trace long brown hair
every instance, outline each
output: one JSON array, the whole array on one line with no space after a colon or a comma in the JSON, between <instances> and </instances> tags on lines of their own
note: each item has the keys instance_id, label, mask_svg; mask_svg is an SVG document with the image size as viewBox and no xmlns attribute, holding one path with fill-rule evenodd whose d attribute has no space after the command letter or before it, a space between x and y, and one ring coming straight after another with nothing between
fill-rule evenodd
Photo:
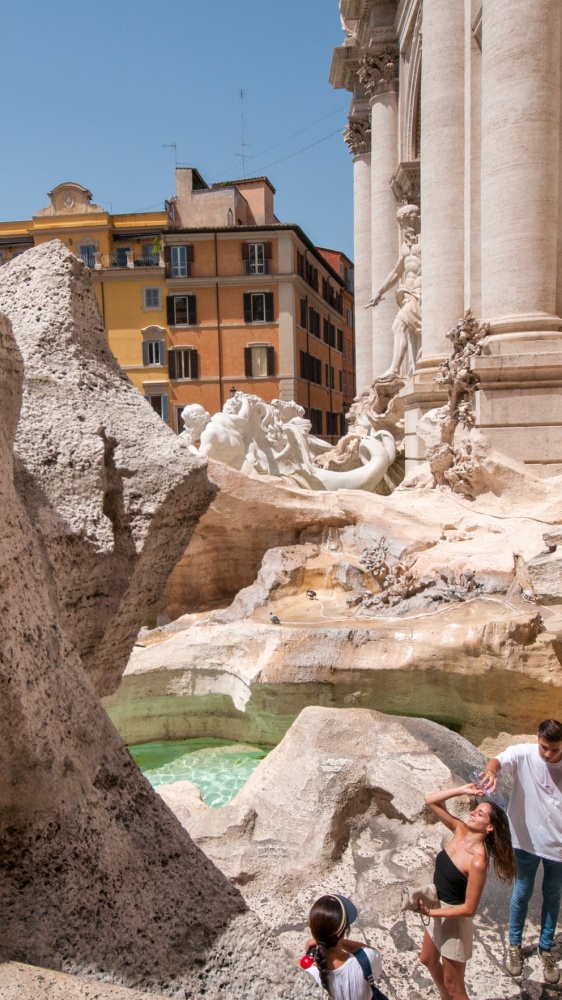
<instances>
[{"instance_id":1,"label":"long brown hair","mask_svg":"<svg viewBox=\"0 0 562 1000\"><path fill-rule=\"evenodd\" d=\"M500 881L510 883L514 880L516 873L516 865L508 820L505 811L495 803L487 799L483 799L490 807L490 822L493 826L493 830L486 835L485 842L487 850L492 859L495 873Z\"/></svg>"},{"instance_id":2,"label":"long brown hair","mask_svg":"<svg viewBox=\"0 0 562 1000\"><path fill-rule=\"evenodd\" d=\"M315 961L319 972L322 987L330 994L328 978L327 959L327 950L334 948L347 929L347 921L345 908L339 899L334 896L327 895L319 898L313 905L309 914L309 924L312 935L316 941Z\"/></svg>"}]
</instances>

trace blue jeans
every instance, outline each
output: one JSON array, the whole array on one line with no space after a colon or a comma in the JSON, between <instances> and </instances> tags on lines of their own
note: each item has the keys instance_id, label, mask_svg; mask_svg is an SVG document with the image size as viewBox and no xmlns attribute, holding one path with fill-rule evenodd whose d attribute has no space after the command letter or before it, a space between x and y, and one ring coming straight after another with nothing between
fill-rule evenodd
<instances>
[{"instance_id":1,"label":"blue jeans","mask_svg":"<svg viewBox=\"0 0 562 1000\"><path fill-rule=\"evenodd\" d=\"M527 915L528 904L532 896L536 874L542 860L544 870L542 888L541 931L539 942L539 947L544 950L549 950L553 942L560 908L562 893L562 862L542 858L515 847L514 851L517 868L517 876L512 895L510 908L509 940L511 945L521 946L523 929Z\"/></svg>"}]
</instances>

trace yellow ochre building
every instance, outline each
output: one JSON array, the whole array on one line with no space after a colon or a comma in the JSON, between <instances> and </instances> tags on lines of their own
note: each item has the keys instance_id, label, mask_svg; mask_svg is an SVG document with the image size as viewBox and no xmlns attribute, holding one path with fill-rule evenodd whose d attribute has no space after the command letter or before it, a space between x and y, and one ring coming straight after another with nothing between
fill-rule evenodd
<instances>
[{"instance_id":1,"label":"yellow ochre building","mask_svg":"<svg viewBox=\"0 0 562 1000\"><path fill-rule=\"evenodd\" d=\"M274 213L274 189L266 177L243 179L209 187L195 168L176 168L176 195L165 203L164 211L114 215L92 202L92 193L77 183L62 183L49 193L50 204L28 221L0 223L0 264L44 241L59 238L90 268L109 344L125 373L175 431L181 431L181 411L187 403L199 403L211 413L219 411L233 388L271 399L295 400L305 408L314 433L333 441L345 432L345 415L355 395L353 265L342 252L315 247L297 225L279 223Z\"/></svg>"}]
</instances>

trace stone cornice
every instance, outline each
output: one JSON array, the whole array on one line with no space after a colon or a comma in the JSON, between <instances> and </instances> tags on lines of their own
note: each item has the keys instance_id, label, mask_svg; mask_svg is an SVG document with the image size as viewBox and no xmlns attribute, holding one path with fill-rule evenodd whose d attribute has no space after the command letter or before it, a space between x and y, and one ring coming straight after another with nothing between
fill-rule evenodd
<instances>
[{"instance_id":1,"label":"stone cornice","mask_svg":"<svg viewBox=\"0 0 562 1000\"><path fill-rule=\"evenodd\" d=\"M358 72L358 77L370 99L380 94L398 92L399 62L399 52L396 44L386 44L382 50L376 51L372 50L364 54L361 60Z\"/></svg>"},{"instance_id":2,"label":"stone cornice","mask_svg":"<svg viewBox=\"0 0 562 1000\"><path fill-rule=\"evenodd\" d=\"M369 153L371 150L371 130L369 116L354 117L350 116L348 124L343 131L344 140L348 145L350 153L354 155Z\"/></svg>"},{"instance_id":3,"label":"stone cornice","mask_svg":"<svg viewBox=\"0 0 562 1000\"><path fill-rule=\"evenodd\" d=\"M401 162L398 167L390 182L392 190L399 204L410 203L419 204L420 194L420 160Z\"/></svg>"}]
</instances>

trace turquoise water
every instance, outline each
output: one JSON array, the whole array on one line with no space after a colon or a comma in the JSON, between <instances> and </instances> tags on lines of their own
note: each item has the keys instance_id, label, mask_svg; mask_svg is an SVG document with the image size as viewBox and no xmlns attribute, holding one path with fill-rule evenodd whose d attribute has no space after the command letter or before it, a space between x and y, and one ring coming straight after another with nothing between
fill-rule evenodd
<instances>
[{"instance_id":1,"label":"turquoise water","mask_svg":"<svg viewBox=\"0 0 562 1000\"><path fill-rule=\"evenodd\" d=\"M129 750L138 767L154 788L178 781L189 780L199 788L203 801L213 809L227 804L244 785L259 763L272 748L263 746L253 746L209 738L199 738L181 741L161 741L130 746Z\"/></svg>"}]
</instances>

